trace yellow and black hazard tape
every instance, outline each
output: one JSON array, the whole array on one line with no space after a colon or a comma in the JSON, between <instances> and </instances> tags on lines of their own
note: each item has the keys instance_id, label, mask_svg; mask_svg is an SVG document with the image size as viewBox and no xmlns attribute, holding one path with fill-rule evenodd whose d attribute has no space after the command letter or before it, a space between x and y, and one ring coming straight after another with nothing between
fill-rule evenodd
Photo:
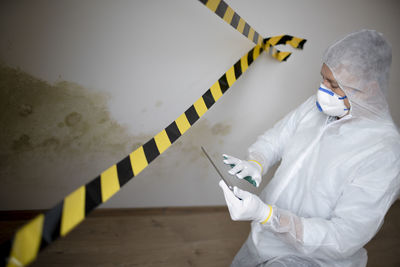
<instances>
[{"instance_id":1,"label":"yellow and black hazard tape","mask_svg":"<svg viewBox=\"0 0 400 267\"><path fill-rule=\"evenodd\" d=\"M262 45L263 39L261 35L256 31L229 6L225 1L221 0L198 0L201 2L213 12L225 21L242 34L257 45Z\"/></svg>"},{"instance_id":2,"label":"yellow and black hazard tape","mask_svg":"<svg viewBox=\"0 0 400 267\"><path fill-rule=\"evenodd\" d=\"M222 0L199 0L212 11L257 45L239 60L192 105L180 116L168 126L143 145L116 164L106 170L93 180L77 189L66 197L54 207L43 214L39 215L17 230L12 240L8 241L0 245L0 267L25 266L32 262L37 256L38 252L46 247L58 238L66 235L80 223L84 220L87 215L97 207L119 191L121 187L138 174L167 149L197 121L233 84L247 69L254 60L265 50L273 57L280 61L285 61L290 56L291 52L281 52L273 46L281 44L289 44L296 48L302 49L306 40L288 35L275 36L263 39L261 35L257 32Z\"/></svg>"},{"instance_id":3,"label":"yellow and black hazard tape","mask_svg":"<svg viewBox=\"0 0 400 267\"><path fill-rule=\"evenodd\" d=\"M284 44L289 44L296 48L302 49L306 40L301 38L294 37L289 35L283 35L271 37L263 39L261 35L252 27L236 12L223 0L198 0L202 3L214 13L217 15L246 37L257 45L262 45L264 50L274 58L280 61L286 61L292 53L290 52L283 52L279 50L274 47L275 45Z\"/></svg>"},{"instance_id":4,"label":"yellow and black hazard tape","mask_svg":"<svg viewBox=\"0 0 400 267\"><path fill-rule=\"evenodd\" d=\"M282 35L278 36L275 36L266 38L263 40L264 44L267 43L274 46L277 45L282 45L289 44L293 47L296 48L303 49L306 39L296 37L289 35Z\"/></svg>"},{"instance_id":5,"label":"yellow and black hazard tape","mask_svg":"<svg viewBox=\"0 0 400 267\"><path fill-rule=\"evenodd\" d=\"M140 147L123 159L103 172L93 180L75 190L54 207L43 214L39 215L17 230L13 238L2 244L0 248L0 266L25 266L32 262L37 256L38 252L46 247L57 239L66 235L80 223L84 220L87 215L97 207L119 191L121 187L138 174L177 140L181 136L201 117L208 111L220 97L224 94L258 57L263 51L263 46L257 45L241 58L208 89L202 96L181 115L168 126Z\"/></svg>"},{"instance_id":6,"label":"yellow and black hazard tape","mask_svg":"<svg viewBox=\"0 0 400 267\"><path fill-rule=\"evenodd\" d=\"M279 36L275 36L266 38L263 40L264 50L268 53L273 57L280 61L286 61L292 53L288 52L284 52L280 51L273 46L280 45L284 45L288 44L295 48L302 49L303 49L305 42L306 44L306 39L296 37L289 35L281 35Z\"/></svg>"}]
</instances>

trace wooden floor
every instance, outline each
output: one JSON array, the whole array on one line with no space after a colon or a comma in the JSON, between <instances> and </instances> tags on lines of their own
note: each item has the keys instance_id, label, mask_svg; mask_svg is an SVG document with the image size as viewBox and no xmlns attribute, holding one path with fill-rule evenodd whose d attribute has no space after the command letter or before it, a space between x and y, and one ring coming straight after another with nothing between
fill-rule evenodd
<instances>
[{"instance_id":1,"label":"wooden floor","mask_svg":"<svg viewBox=\"0 0 400 267\"><path fill-rule=\"evenodd\" d=\"M228 266L237 251L247 237L250 225L246 222L231 222L227 209L223 207L206 208L178 208L156 209L102 210L96 210L78 227L66 237L57 241L40 253L38 259L30 266L176 266ZM367 246L369 261L368 266L400 266L400 204L398 201L388 213L383 227L376 237ZM0 212L0 241L4 241L11 233L27 219L33 216L36 212L14 213Z\"/></svg>"}]
</instances>

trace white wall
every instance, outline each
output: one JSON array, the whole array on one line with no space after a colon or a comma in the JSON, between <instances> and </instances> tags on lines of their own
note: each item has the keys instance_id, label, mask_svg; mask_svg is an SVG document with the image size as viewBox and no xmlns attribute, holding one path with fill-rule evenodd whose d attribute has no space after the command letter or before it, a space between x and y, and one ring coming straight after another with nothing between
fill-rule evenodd
<instances>
[{"instance_id":1,"label":"white wall","mask_svg":"<svg viewBox=\"0 0 400 267\"><path fill-rule=\"evenodd\" d=\"M152 137L180 115L244 54L254 45L196 0L108 1L9 1L0 2L0 60L3 64L48 82L50 90L61 92L65 98L52 97L50 101L41 100L47 96L38 92L35 104L29 104L29 98L9 96L1 122L2 133L0 183L0 209L32 209L49 208L79 186L89 181ZM283 1L258 0L248 1L232 0L226 2L263 36L289 34L308 39L304 51L283 47L279 49L294 52L288 62L280 63L263 54L202 119L196 123L184 136L102 207L135 207L224 205L223 196L217 184L219 179L199 150L200 145L205 145L216 158L223 152L244 158L247 148L257 136L316 91L320 81L321 56L328 45L350 32L365 28L375 29L383 33L393 46L393 60L389 102L394 120L400 126L400 106L396 104L399 99L400 41L400 4L397 0ZM76 130L66 127L67 115L78 108L80 129ZM34 105L30 116L16 116L11 123L5 119L7 112L19 112L27 106ZM108 119L107 129L93 122L100 112ZM9 86L8 74L3 75L3 88ZM66 88L56 85L61 81L68 81ZM51 142L53 149L38 145ZM20 136L30 136L28 141ZM23 150L15 150L22 144Z\"/></svg>"}]
</instances>

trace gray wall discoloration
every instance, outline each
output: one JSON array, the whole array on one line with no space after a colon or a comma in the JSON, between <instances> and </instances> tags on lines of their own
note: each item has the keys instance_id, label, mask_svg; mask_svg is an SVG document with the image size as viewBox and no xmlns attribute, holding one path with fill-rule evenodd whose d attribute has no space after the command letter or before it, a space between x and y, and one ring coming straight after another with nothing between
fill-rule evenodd
<instances>
[{"instance_id":1,"label":"gray wall discoloration","mask_svg":"<svg viewBox=\"0 0 400 267\"><path fill-rule=\"evenodd\" d=\"M21 195L35 196L35 203L32 207L47 208L78 187L89 181L113 164L117 162L152 138L155 133L147 134L130 134L125 127L121 125L110 116L107 105L108 95L91 91L77 84L62 80L52 85L21 70L1 65L0 70L0 111L2 115L0 123L5 130L0 133L1 142L0 181L7 186L0 188L0 209L15 208L31 208L29 198L20 198ZM211 148L222 142L231 129L230 123L211 123L205 119L201 119L166 152L157 159L138 177L131 200L125 202L127 206L141 204L143 199L149 199L148 193L162 194L181 186L190 191L200 187L205 190L210 183L215 184L218 180L207 178L210 167L200 149L201 144ZM197 172L188 177L183 174L192 168ZM164 186L158 188L150 186L148 182ZM218 160L220 153L213 152L213 156ZM194 176L198 177L194 184L191 180ZM155 104L160 106L163 104L159 101ZM12 205L7 201L13 201Z\"/></svg>"},{"instance_id":2,"label":"gray wall discoloration","mask_svg":"<svg viewBox=\"0 0 400 267\"><path fill-rule=\"evenodd\" d=\"M155 107L161 107L163 104L163 102L161 101L157 101L155 105Z\"/></svg>"},{"instance_id":3,"label":"gray wall discoloration","mask_svg":"<svg viewBox=\"0 0 400 267\"><path fill-rule=\"evenodd\" d=\"M212 133L216 135L226 136L227 135L231 132L231 125L229 125L221 123L216 123L211 129Z\"/></svg>"},{"instance_id":4,"label":"gray wall discoloration","mask_svg":"<svg viewBox=\"0 0 400 267\"><path fill-rule=\"evenodd\" d=\"M19 153L31 150L45 154L47 150L52 150L65 155L70 154L88 153L97 151L101 149L115 154L126 153L130 150L133 138L124 127L111 118L106 104L109 97L103 93L93 92L76 84L65 81L59 81L53 85L32 76L20 70L2 65L0 69L0 99L1 124L5 130L0 133L2 151L12 157L12 153Z\"/></svg>"},{"instance_id":5,"label":"gray wall discoloration","mask_svg":"<svg viewBox=\"0 0 400 267\"><path fill-rule=\"evenodd\" d=\"M40 203L36 208L44 208L55 203L76 187L83 184L93 178L106 168L118 161L152 137L148 135L132 135L121 125L110 116L107 105L108 96L103 93L93 92L77 84L64 81L60 81L54 84L50 84L18 69L0 65L0 123L2 130L0 134L1 146L0 175L0 181L3 185L0 190L0 209L11 207L30 208L29 198L21 199L19 195L37 195ZM47 192L41 192L45 188L52 188ZM15 202L10 205L9 201Z\"/></svg>"}]
</instances>

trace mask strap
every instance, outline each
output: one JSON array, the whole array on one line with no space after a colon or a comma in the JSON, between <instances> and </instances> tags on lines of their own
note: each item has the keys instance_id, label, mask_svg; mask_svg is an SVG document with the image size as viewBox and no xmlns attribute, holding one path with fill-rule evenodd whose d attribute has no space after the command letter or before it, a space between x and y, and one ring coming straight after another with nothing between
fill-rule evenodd
<instances>
[{"instance_id":1,"label":"mask strap","mask_svg":"<svg viewBox=\"0 0 400 267\"><path fill-rule=\"evenodd\" d=\"M321 87L320 86L319 90L329 94L329 95L334 96L334 93L331 91Z\"/></svg>"},{"instance_id":2,"label":"mask strap","mask_svg":"<svg viewBox=\"0 0 400 267\"><path fill-rule=\"evenodd\" d=\"M317 100L316 103L317 107L321 113L322 111L323 113L323 111L319 103L318 102Z\"/></svg>"}]
</instances>

